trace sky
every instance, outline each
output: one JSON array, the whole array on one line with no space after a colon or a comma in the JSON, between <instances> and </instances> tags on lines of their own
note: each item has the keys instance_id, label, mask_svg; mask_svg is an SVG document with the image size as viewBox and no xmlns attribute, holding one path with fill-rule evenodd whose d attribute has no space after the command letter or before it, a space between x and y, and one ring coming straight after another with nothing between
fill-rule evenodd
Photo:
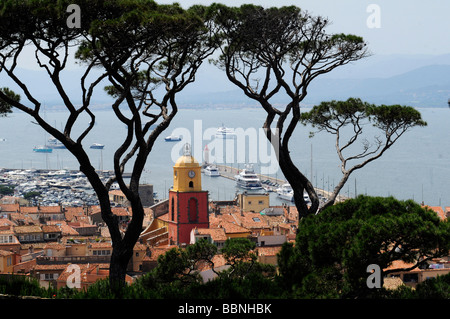
<instances>
[{"instance_id":1,"label":"sky","mask_svg":"<svg viewBox=\"0 0 450 319\"><path fill-rule=\"evenodd\" d=\"M189 0L154 0L158 3L163 4L179 3L182 7L187 8L195 4L209 5L215 2L223 3L229 6L239 6L245 3L250 3L266 7L295 5L309 12L313 15L326 17L331 23L326 32L331 33L344 33L362 36L368 45L369 52L373 55L439 55L450 54L450 0L444 0L306 0ZM34 59L34 51L30 48L26 48L23 57L19 59L19 64L22 68L36 70L40 69ZM71 56L68 68L77 69L73 56Z\"/></svg>"},{"instance_id":2,"label":"sky","mask_svg":"<svg viewBox=\"0 0 450 319\"><path fill-rule=\"evenodd\" d=\"M437 55L450 53L450 0L444 0L309 0L218 0L214 1L206 0L181 0L177 1L185 8L195 4L208 5L216 1L231 6L238 6L245 3L250 3L266 7L275 6L295 5L315 15L327 17L333 23L327 31L334 33L349 33L362 36L369 45L370 51L374 54L388 55L393 54L428 54ZM168 0L156 0L157 3L164 4L175 2Z\"/></svg>"}]
</instances>

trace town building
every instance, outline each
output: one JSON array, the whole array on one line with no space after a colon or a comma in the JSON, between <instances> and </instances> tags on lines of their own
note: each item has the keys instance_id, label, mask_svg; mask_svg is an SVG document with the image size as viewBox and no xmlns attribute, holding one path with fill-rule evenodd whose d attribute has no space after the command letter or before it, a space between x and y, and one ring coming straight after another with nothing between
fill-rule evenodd
<instances>
[{"instance_id":1,"label":"town building","mask_svg":"<svg viewBox=\"0 0 450 319\"><path fill-rule=\"evenodd\" d=\"M179 244L189 244L190 240L190 233L193 228L209 228L208 195L208 191L202 190L201 177L201 166L191 154L190 146L186 144L183 155L177 160L173 168L173 188L169 190L169 212L168 225L169 239L173 242Z\"/></svg>"},{"instance_id":2,"label":"town building","mask_svg":"<svg viewBox=\"0 0 450 319\"><path fill-rule=\"evenodd\" d=\"M144 274L157 266L158 258L172 248L193 244L200 240L206 240L218 248L218 253L214 258L214 270L226 269L228 265L220 252L229 238L247 238L255 243L255 253L258 261L276 266L278 253L284 243L294 241L299 220L296 206L270 206L269 194L256 194L241 192L234 200L224 201L211 201L207 190L203 189L201 167L190 151L190 147L186 146L183 154L173 166L173 186L168 192L168 199L156 202L148 201L143 209L145 214L142 232L134 248L132 257L128 266L127 282L131 283L134 277ZM64 287L71 274L70 265L77 265L81 273L81 290L98 280L107 277L109 273L109 261L113 250L108 230L102 219L100 207L96 205L67 206L61 205L49 206L43 205L25 206L15 201L7 200L4 202L0 201L0 274L14 273L27 275L36 278L45 287ZM401 271L391 274L389 280L414 286L427 279L450 272L449 258L431 261L426 268L409 271ZM131 209L119 192L113 190L110 194L116 206L111 209L120 222L121 230L125 230L132 217ZM216 276L210 265L205 264L198 269L205 281L210 280ZM450 207L426 206L434 211L441 220L448 218L450 211ZM142 191L153 198L153 187L143 187ZM401 268L397 262L391 266Z\"/></svg>"},{"instance_id":3,"label":"town building","mask_svg":"<svg viewBox=\"0 0 450 319\"><path fill-rule=\"evenodd\" d=\"M259 212L265 209L270 207L270 198L269 193L254 193L242 192L237 195L237 205L242 211L246 211Z\"/></svg>"}]
</instances>

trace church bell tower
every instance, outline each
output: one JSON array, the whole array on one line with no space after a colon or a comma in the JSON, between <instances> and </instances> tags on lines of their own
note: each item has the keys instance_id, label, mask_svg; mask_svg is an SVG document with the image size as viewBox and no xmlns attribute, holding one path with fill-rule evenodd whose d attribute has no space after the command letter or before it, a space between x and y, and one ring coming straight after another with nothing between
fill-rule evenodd
<instances>
[{"instance_id":1,"label":"church bell tower","mask_svg":"<svg viewBox=\"0 0 450 319\"><path fill-rule=\"evenodd\" d=\"M168 218L169 226L169 237L171 241L179 245L190 243L190 233L193 228L209 228L208 203L208 191L202 190L201 179L201 167L192 155L190 145L185 144L183 155L178 159L173 167L173 187L169 192L169 214Z\"/></svg>"}]
</instances>

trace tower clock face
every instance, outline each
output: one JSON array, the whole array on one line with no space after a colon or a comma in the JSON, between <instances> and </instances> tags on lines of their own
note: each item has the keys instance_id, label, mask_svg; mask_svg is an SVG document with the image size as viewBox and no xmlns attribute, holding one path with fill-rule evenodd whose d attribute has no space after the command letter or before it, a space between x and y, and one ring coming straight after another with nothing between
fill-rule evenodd
<instances>
[{"instance_id":1,"label":"tower clock face","mask_svg":"<svg viewBox=\"0 0 450 319\"><path fill-rule=\"evenodd\" d=\"M192 170L191 169L188 173L188 175L190 178L194 178L195 176L195 172Z\"/></svg>"}]
</instances>

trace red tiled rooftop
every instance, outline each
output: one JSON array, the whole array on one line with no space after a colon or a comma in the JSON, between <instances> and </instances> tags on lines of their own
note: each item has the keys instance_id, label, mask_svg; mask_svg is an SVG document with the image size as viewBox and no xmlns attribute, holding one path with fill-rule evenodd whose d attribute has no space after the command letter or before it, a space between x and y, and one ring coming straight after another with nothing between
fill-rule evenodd
<instances>
[{"instance_id":1,"label":"red tiled rooftop","mask_svg":"<svg viewBox=\"0 0 450 319\"><path fill-rule=\"evenodd\" d=\"M426 205L422 207L428 208L432 210L437 213L437 214L441 220L445 220L446 219L446 215L442 207L438 206L430 206Z\"/></svg>"}]
</instances>

